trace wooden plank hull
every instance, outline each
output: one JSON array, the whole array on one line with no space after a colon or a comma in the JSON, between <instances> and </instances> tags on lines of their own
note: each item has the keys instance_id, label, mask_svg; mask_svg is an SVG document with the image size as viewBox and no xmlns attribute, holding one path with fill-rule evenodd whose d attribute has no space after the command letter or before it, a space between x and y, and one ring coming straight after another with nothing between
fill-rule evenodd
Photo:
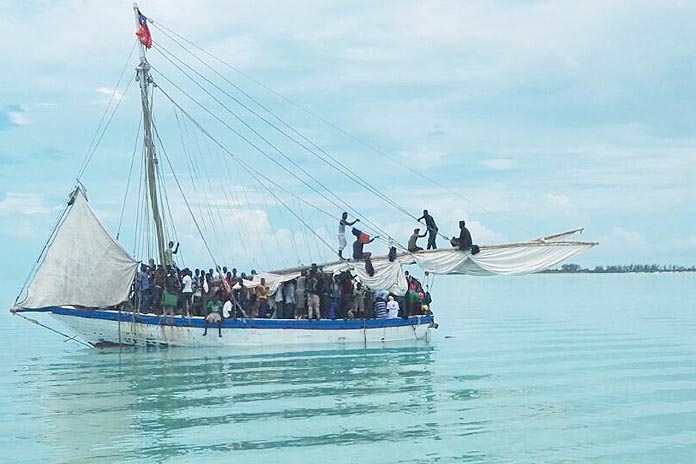
<instances>
[{"instance_id":1,"label":"wooden plank hull","mask_svg":"<svg viewBox=\"0 0 696 464\"><path fill-rule=\"evenodd\" d=\"M417 316L406 319L326 320L237 319L225 319L220 332L217 325L211 325L204 336L205 320L200 317L187 318L178 316L166 318L154 315L136 315L109 310L83 310L53 307L50 311L54 317L87 341L96 346L133 345L204 346L238 346L257 347L295 345L371 345L394 341L430 341L430 332L434 324L433 316Z\"/></svg>"}]
</instances>

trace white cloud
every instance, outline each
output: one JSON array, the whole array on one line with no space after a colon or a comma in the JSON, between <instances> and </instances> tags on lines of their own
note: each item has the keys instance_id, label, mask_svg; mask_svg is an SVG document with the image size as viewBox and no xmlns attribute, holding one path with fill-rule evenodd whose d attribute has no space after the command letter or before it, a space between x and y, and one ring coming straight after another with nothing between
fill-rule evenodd
<instances>
[{"instance_id":1,"label":"white cloud","mask_svg":"<svg viewBox=\"0 0 696 464\"><path fill-rule=\"evenodd\" d=\"M0 216L25 215L33 215L50 213L51 209L45 205L43 195L31 193L19 193L7 192L4 199L0 203Z\"/></svg>"}]
</instances>

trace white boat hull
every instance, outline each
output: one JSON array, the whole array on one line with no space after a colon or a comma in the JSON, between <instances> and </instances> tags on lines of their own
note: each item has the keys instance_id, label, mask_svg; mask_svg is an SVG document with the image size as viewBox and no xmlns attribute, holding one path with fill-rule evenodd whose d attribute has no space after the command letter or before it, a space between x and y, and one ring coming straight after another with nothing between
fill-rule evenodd
<instances>
[{"instance_id":1,"label":"white boat hull","mask_svg":"<svg viewBox=\"0 0 696 464\"><path fill-rule=\"evenodd\" d=\"M310 345L375 344L394 341L430 341L430 331L433 325L433 316L418 316L407 319L334 321L280 320L250 319L244 320L226 320L220 332L217 325L210 325L205 336L204 319L199 317L188 318L180 317L168 318L152 315L134 315L107 310L71 310L62 308L51 312L55 318L94 346L135 345L199 346L251 346Z\"/></svg>"}]
</instances>

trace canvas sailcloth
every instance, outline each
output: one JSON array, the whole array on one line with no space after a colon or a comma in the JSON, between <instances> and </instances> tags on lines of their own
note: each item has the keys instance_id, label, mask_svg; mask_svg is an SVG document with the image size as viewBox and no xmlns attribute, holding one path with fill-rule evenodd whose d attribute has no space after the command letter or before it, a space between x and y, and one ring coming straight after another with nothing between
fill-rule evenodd
<instances>
[{"instance_id":1,"label":"canvas sailcloth","mask_svg":"<svg viewBox=\"0 0 696 464\"><path fill-rule=\"evenodd\" d=\"M74 305L89 307L100 307L117 305L127 299L138 264L116 241L103 226L92 211L82 190L78 189L74 196L74 202L70 208L33 280L28 288L26 298L17 305L23 308L41 308L53 306Z\"/></svg>"}]
</instances>

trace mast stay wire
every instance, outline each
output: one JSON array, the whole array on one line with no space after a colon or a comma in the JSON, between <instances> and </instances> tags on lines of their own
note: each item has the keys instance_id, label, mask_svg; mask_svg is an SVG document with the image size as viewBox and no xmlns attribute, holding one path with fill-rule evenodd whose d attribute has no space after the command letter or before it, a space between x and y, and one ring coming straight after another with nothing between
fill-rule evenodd
<instances>
[{"instance_id":1,"label":"mast stay wire","mask_svg":"<svg viewBox=\"0 0 696 464\"><path fill-rule=\"evenodd\" d=\"M305 232L304 228L300 228L305 249L305 250L309 251L309 241ZM302 205L299 201L295 200L298 208L298 210L302 218L304 219L304 213L303 215ZM315 246L317 246L317 252L319 253L318 245L315 240ZM301 260L298 264L298 265L301 264Z\"/></svg>"},{"instance_id":2,"label":"mast stay wire","mask_svg":"<svg viewBox=\"0 0 696 464\"><path fill-rule=\"evenodd\" d=\"M348 177L362 187L368 190L399 211L417 221L416 217L407 210L356 173L349 167L302 134L280 118L264 105L253 98L246 92L191 52L182 46L187 52L240 92L282 124L295 133L331 160L334 164L300 141L294 138L260 114L221 88L173 53L158 43L158 51L167 53L202 79L242 107L267 124L284 136L333 169L340 172L342 168L349 173ZM164 57L185 75L195 82L192 78L162 53Z\"/></svg>"},{"instance_id":3,"label":"mast stay wire","mask_svg":"<svg viewBox=\"0 0 696 464\"><path fill-rule=\"evenodd\" d=\"M142 125L142 119L139 119L139 122L136 134L131 160L125 192L120 215L116 236L116 240L120 239L119 238L124 216L127 199L131 182L132 174L133 169L136 155L140 132Z\"/></svg>"},{"instance_id":4,"label":"mast stay wire","mask_svg":"<svg viewBox=\"0 0 696 464\"><path fill-rule=\"evenodd\" d=\"M201 164L201 170L208 185L208 189L202 189L204 200L203 202L197 202L199 211L201 215L201 222L206 229L206 215L210 225L209 228L221 252L223 261L226 259L226 254L223 250L223 241L224 233L221 233L218 224L224 229L223 221L218 210L218 215L219 221L216 222L212 209L210 195L214 195L215 192L207 170L205 164ZM203 154L194 136L194 145L197 150L197 160L202 160ZM200 182L200 175L196 167L196 176ZM184 128L188 137L188 129L185 124L184 119ZM182 139L182 144L186 143ZM175 114L178 119L176 112L175 108ZM206 214L204 214L204 208Z\"/></svg>"},{"instance_id":5,"label":"mast stay wire","mask_svg":"<svg viewBox=\"0 0 696 464\"><path fill-rule=\"evenodd\" d=\"M174 87L185 95L224 126L236 134L239 134L221 119L205 107L192 96L184 91L165 76L160 73L164 79L171 83ZM163 93L179 110L183 114L191 121L210 139L220 146L228 153L232 153L206 131L202 130L202 126L165 92ZM267 155L273 162L291 175L323 198L330 202L332 201L325 197L310 184L283 166L267 154ZM268 182L290 194L296 196L266 176L259 173L259 171L253 170ZM299 197L301 201L333 218L334 214L327 211ZM235 159L239 162L242 161L235 155ZM246 162L241 164L248 168ZM157 88L161 90L161 85Z\"/></svg>"},{"instance_id":6,"label":"mast stay wire","mask_svg":"<svg viewBox=\"0 0 696 464\"><path fill-rule=\"evenodd\" d=\"M213 263L217 266L217 262L214 255L211 250L205 238L187 199L185 195L182 187L174 170L167 152L163 149L162 153L171 171L176 184L192 219L205 246L205 247L213 261ZM156 137L160 143L160 146L162 146L161 140L158 132L155 125L153 123L153 127Z\"/></svg>"},{"instance_id":7,"label":"mast stay wire","mask_svg":"<svg viewBox=\"0 0 696 464\"><path fill-rule=\"evenodd\" d=\"M270 126L282 135L296 144L318 159L355 182L360 186L371 192L391 206L415 220L418 219L400 205L359 176L348 167L305 137L298 133L339 166L333 164L312 149L283 130L204 76L158 43L158 50L162 56L232 115L251 131L296 168L320 186L333 197L337 199L341 206L337 205L336 202L331 202L335 207L349 211L356 216L362 216L366 223L383 235L387 235L386 231L360 213L349 203L344 200L277 147L244 120L237 114L206 89L195 79L172 60L167 54L174 58L216 89ZM268 158L267 154L237 131L232 128L227 127L254 148ZM162 76L182 92L186 94L183 90L165 76ZM255 103L263 108L277 119L281 120L259 103L252 99ZM188 96L195 102L200 105L194 97ZM291 130L298 132L285 123ZM341 168L349 173L342 172Z\"/></svg>"},{"instance_id":8,"label":"mast stay wire","mask_svg":"<svg viewBox=\"0 0 696 464\"><path fill-rule=\"evenodd\" d=\"M129 79L120 99L116 99L116 95L126 70L130 63L131 58L138 42L136 38L132 47L125 64L120 74L116 85L115 85L103 114L98 124L87 151L76 176L76 180L79 182L88 166L111 123L115 114L128 91L134 79ZM114 99L117 103L103 128L101 127Z\"/></svg>"},{"instance_id":9,"label":"mast stay wire","mask_svg":"<svg viewBox=\"0 0 696 464\"><path fill-rule=\"evenodd\" d=\"M463 200L500 221L526 234L533 234L530 231L507 219L433 178L411 167L370 143L352 134L313 111L298 103L229 63L219 58L198 45L159 22L153 22L153 26L184 49L194 56L197 56L191 52L178 41L174 39L171 35L175 36L229 69L273 95L283 100L294 107L340 133L344 136L358 143L373 152L409 171L434 185ZM253 101L255 100L241 89L237 88ZM261 104L257 102L262 108Z\"/></svg>"},{"instance_id":10,"label":"mast stay wire","mask_svg":"<svg viewBox=\"0 0 696 464\"><path fill-rule=\"evenodd\" d=\"M194 194L199 196L198 184L200 181L200 177L196 168L196 164L201 158L202 153L201 153L197 143L196 144L198 151L198 156L192 156L190 148L187 147L184 137L184 129L186 130L186 136L189 136L187 128L182 128L182 125L176 108L174 108L174 113L179 131L183 152L187 161L188 172ZM207 229L206 222L206 216L203 212L203 208L201 202L197 200L198 211L204 229ZM221 250L222 258L227 259L223 250ZM207 200L207 194L204 189L204 194ZM212 228L212 223L210 227Z\"/></svg>"},{"instance_id":11,"label":"mast stay wire","mask_svg":"<svg viewBox=\"0 0 696 464\"><path fill-rule=\"evenodd\" d=\"M159 91L174 105L178 108L180 112L188 118L201 132L226 153L241 166L261 185L275 198L309 230L319 238L329 249L333 250L334 247L321 237L309 224L304 221L281 199L277 196L275 192L264 183L259 180L262 179L287 194L293 197L299 198L298 196L280 186L269 178L247 164L215 138L171 97L161 86L158 86ZM313 206L313 205L305 200L301 200L304 202Z\"/></svg>"},{"instance_id":12,"label":"mast stay wire","mask_svg":"<svg viewBox=\"0 0 696 464\"><path fill-rule=\"evenodd\" d=\"M205 164L201 164L201 169L208 185L209 189L203 189L204 203L206 212L210 221L210 227L213 233L223 262L227 262L228 258L227 253L227 247L225 239L225 223L219 208L212 208L216 197L217 191L214 187L210 176ZM203 160L203 152L200 147L198 140L194 135L193 140L193 145L195 148L198 160ZM203 209L199 201L199 209L202 213ZM187 134L189 138L188 128L184 124ZM208 153L210 159L214 162L213 157ZM174 108L174 113L177 118L176 108ZM200 219L204 219L203 214ZM215 214L213 213L213 209L215 209ZM209 191L212 199L209 196Z\"/></svg>"},{"instance_id":13,"label":"mast stay wire","mask_svg":"<svg viewBox=\"0 0 696 464\"><path fill-rule=\"evenodd\" d=\"M229 188L226 182L222 181L221 185L225 200L231 209L230 214L231 221L233 210L232 205L236 205L241 206L241 202L236 192L232 192ZM240 244L244 242L244 236L249 237L250 233L247 227L246 221L237 221L237 227L233 227ZM255 258L249 251L247 247L241 246L248 261L253 267L258 267L258 263ZM203 138L202 142L205 148L206 153L211 160L216 160L206 138ZM225 172L223 177L232 177L228 163L222 162ZM196 132L192 131L196 145L202 157L202 153ZM188 134L188 127L184 118L182 118L182 122ZM257 225L254 221L254 225L257 231L257 236L261 235ZM224 235L225 243L231 241L231 238ZM236 254L232 251L232 257Z\"/></svg>"},{"instance_id":14,"label":"mast stay wire","mask_svg":"<svg viewBox=\"0 0 696 464\"><path fill-rule=\"evenodd\" d=\"M195 98L179 86L153 66L153 67L163 78L207 113L225 127L241 138L244 141L255 149L274 164L286 172L333 205L338 208L342 208L325 195L320 192L309 182L303 179L272 156L231 126L201 103ZM279 151L280 154L294 164L292 160L283 153ZM379 231L383 231L380 227L373 224L374 228ZM314 180L320 185L327 189L318 180ZM370 224L370 220L365 222ZM386 239L381 240L386 243ZM386 232L381 233L386 234Z\"/></svg>"},{"instance_id":15,"label":"mast stay wire","mask_svg":"<svg viewBox=\"0 0 696 464\"><path fill-rule=\"evenodd\" d=\"M222 182L222 189L226 199L231 209L230 214L232 215L235 209L232 205L237 205L236 209L241 216L241 207L242 203L236 190L230 188L227 182ZM247 221L239 220L234 228L240 244L244 243L244 237L251 237L247 225ZM255 267L259 267L253 256L249 251L247 247L241 246L248 261ZM223 177L231 179L233 175L230 169L230 163L223 162L224 170ZM212 154L206 139L204 137L203 142L208 152ZM252 221L257 231L257 236L261 235L256 222Z\"/></svg>"}]
</instances>

